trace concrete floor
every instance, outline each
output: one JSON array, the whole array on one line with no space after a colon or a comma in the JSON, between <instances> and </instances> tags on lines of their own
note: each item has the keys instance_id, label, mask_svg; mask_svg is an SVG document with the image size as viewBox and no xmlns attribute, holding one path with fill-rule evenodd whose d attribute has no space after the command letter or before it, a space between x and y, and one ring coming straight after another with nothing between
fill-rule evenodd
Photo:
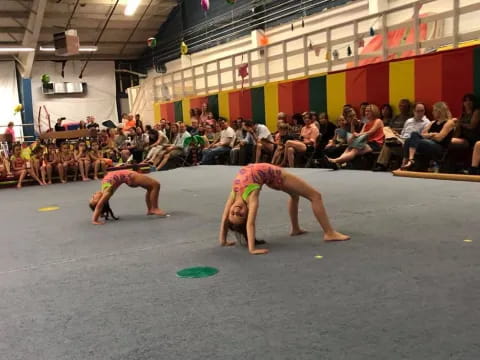
<instances>
[{"instance_id":1,"label":"concrete floor","mask_svg":"<svg viewBox=\"0 0 480 360\"><path fill-rule=\"evenodd\" d=\"M307 169L292 170L322 191L332 221L339 230L353 235L350 242L326 244L320 241L322 233L305 200L301 202L300 222L311 232L301 237L289 238L285 195L265 188L262 192L258 228L259 237L267 240L271 253L265 256L250 256L243 247L222 248L217 245L219 219L237 167L214 166L179 169L151 174L162 182L160 204L172 216L165 219L146 217L142 190L122 187L110 203L121 220L100 227L89 224L91 213L87 203L90 194L100 188L100 182L80 183L0 191L1 236L0 241L0 359L54 360L59 359L263 359L478 359L480 355L480 224L478 217L480 194L478 184L473 183L397 178L385 173ZM178 279L174 273L179 269L198 265L214 266L220 270L216 276L204 279ZM57 204L59 211L39 213L37 208Z\"/></svg>"}]
</instances>

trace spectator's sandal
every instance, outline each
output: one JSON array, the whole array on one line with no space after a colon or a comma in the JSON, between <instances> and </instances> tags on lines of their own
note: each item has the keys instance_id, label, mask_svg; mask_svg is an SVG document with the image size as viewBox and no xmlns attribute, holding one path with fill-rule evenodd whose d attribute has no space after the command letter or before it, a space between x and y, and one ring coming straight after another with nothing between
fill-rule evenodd
<instances>
[{"instance_id":1,"label":"spectator's sandal","mask_svg":"<svg viewBox=\"0 0 480 360\"><path fill-rule=\"evenodd\" d=\"M401 167L401 170L407 170L407 171L412 169L413 168L415 164L415 160L413 159L409 159L406 164Z\"/></svg>"}]
</instances>

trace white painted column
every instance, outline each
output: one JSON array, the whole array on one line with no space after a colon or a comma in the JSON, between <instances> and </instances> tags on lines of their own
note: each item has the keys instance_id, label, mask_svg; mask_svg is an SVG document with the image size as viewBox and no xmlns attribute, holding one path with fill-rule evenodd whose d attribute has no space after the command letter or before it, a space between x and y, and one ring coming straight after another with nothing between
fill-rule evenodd
<instances>
[{"instance_id":1,"label":"white painted column","mask_svg":"<svg viewBox=\"0 0 480 360\"><path fill-rule=\"evenodd\" d=\"M388 9L388 0L369 0L369 14L373 14L378 13L384 11Z\"/></svg>"}]
</instances>

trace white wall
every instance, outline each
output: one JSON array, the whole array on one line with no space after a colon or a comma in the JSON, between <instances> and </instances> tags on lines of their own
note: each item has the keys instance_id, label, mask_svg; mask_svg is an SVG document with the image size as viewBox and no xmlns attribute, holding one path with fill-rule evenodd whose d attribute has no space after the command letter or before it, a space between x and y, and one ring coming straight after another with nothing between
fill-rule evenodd
<instances>
[{"instance_id":1,"label":"white wall","mask_svg":"<svg viewBox=\"0 0 480 360\"><path fill-rule=\"evenodd\" d=\"M32 95L35 124L38 124L37 120L39 107L45 105L51 117L52 126L54 126L56 119L63 116L67 118L67 121L76 122L83 120L89 115L95 116L98 123L108 120L118 122L116 103L116 94L115 69L114 62L100 61L95 61L89 62L82 79L78 78L82 67L84 63L79 61L68 61L65 68L65 77L61 78L61 63L49 61L39 61L34 63L32 73ZM41 78L42 74L48 74L52 82L87 82L88 90L86 95L77 94L75 95L43 95L42 88ZM41 117L42 131L48 129L48 122L43 114Z\"/></svg>"},{"instance_id":2,"label":"white wall","mask_svg":"<svg viewBox=\"0 0 480 360\"><path fill-rule=\"evenodd\" d=\"M14 115L14 107L19 104L18 90L17 83L15 65L15 61L0 61L0 108L2 111L0 118L0 132L2 135L5 131L6 127L9 122L13 121L15 125L15 132L17 137L22 137L22 122L20 113Z\"/></svg>"}]
</instances>

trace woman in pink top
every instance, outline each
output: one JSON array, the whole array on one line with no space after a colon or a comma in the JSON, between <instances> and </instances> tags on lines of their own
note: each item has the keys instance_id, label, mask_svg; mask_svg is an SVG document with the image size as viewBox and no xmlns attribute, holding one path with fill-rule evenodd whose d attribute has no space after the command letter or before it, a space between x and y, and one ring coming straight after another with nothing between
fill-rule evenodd
<instances>
[{"instance_id":1,"label":"woman in pink top","mask_svg":"<svg viewBox=\"0 0 480 360\"><path fill-rule=\"evenodd\" d=\"M10 151L12 151L12 147L16 140L15 135L14 127L14 123L13 122L9 122L4 134Z\"/></svg>"},{"instance_id":2,"label":"woman in pink top","mask_svg":"<svg viewBox=\"0 0 480 360\"><path fill-rule=\"evenodd\" d=\"M365 108L365 114L367 121L364 125L360 133L353 133L353 135L349 141L349 145L342 155L336 159L326 158L334 170L340 169L338 165L352 160L357 156L366 154L375 151L379 151L383 145L384 141L383 122L380 118L380 113L378 108L376 105L370 104Z\"/></svg>"},{"instance_id":3,"label":"woman in pink top","mask_svg":"<svg viewBox=\"0 0 480 360\"><path fill-rule=\"evenodd\" d=\"M272 189L282 191L288 194L290 198L287 206L291 221L291 235L293 236L305 233L300 227L298 219L298 207L300 196L310 200L314 215L324 231L324 241L337 241L348 240L350 237L334 230L330 223L323 203L321 194L299 177L289 173L280 167L264 163L255 163L241 168L234 180L231 192L227 200L222 217L219 238L221 246L231 246L236 243L227 241L227 234L229 230L236 232L246 240L250 254L266 254L269 250L254 248L257 243L255 234L256 222L256 217L259 205L259 195L263 185L266 185Z\"/></svg>"},{"instance_id":4,"label":"woman in pink top","mask_svg":"<svg viewBox=\"0 0 480 360\"><path fill-rule=\"evenodd\" d=\"M307 150L313 150L317 139L319 135L319 131L318 127L314 124L313 120L312 113L306 113L304 118L305 126L302 127L300 135L300 140L288 140L285 145L285 154L284 161L282 165L285 166L288 159L288 167L294 167L295 154L302 154L307 152Z\"/></svg>"}]
</instances>

